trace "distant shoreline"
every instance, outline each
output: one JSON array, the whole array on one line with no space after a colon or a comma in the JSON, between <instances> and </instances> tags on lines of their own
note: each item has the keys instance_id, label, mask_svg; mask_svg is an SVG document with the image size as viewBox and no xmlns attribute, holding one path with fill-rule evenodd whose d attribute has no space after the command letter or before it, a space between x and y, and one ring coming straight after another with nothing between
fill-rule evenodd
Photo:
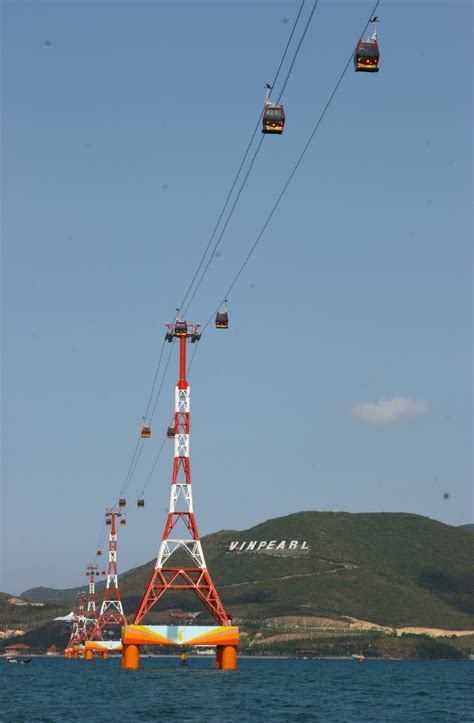
<instances>
[{"instance_id":1,"label":"distant shoreline","mask_svg":"<svg viewBox=\"0 0 474 723\"><path fill-rule=\"evenodd\" d=\"M346 660L354 663L359 661L351 656L333 656L297 657L289 655L247 655L238 655L238 659L243 660L316 660ZM449 658L387 657L375 657L365 657L364 662L375 661L404 661L437 662L474 662L468 658L459 658L455 659ZM66 659L63 654L53 655L31 653L27 655L1 655L0 659L8 657L23 658L21 657L33 658ZM181 654L141 654L139 659L173 659L180 660ZM214 655L203 655L188 653L188 659L205 659L213 660ZM121 660L121 654L110 654L108 660L116 659Z\"/></svg>"}]
</instances>

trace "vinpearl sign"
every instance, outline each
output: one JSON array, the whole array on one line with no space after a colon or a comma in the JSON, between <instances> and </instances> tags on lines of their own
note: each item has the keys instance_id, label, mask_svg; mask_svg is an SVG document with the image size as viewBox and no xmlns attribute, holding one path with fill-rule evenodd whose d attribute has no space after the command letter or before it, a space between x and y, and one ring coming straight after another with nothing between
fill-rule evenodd
<instances>
[{"instance_id":1,"label":"vinpearl sign","mask_svg":"<svg viewBox=\"0 0 474 723\"><path fill-rule=\"evenodd\" d=\"M306 541L291 540L287 541L285 540L277 541L279 540L264 541L253 540L248 542L232 541L229 545L229 552L249 552L253 551L258 552L268 552L272 551L279 552L309 552L309 547Z\"/></svg>"}]
</instances>

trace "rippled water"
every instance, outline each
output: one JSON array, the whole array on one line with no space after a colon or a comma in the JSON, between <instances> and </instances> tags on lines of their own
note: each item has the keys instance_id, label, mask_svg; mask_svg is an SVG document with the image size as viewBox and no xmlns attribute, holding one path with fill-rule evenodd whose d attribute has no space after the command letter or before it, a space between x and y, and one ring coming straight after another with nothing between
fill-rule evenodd
<instances>
[{"instance_id":1,"label":"rippled water","mask_svg":"<svg viewBox=\"0 0 474 723\"><path fill-rule=\"evenodd\" d=\"M350 660L238 660L238 671L215 671L212 659L190 658L189 668L179 668L177 658L143 658L141 671L122 671L120 659L85 661L60 658L36 658L27 666L8 665L0 661L0 720L10 721L155 721L473 721L474 662L457 661L367 661L363 664Z\"/></svg>"}]
</instances>

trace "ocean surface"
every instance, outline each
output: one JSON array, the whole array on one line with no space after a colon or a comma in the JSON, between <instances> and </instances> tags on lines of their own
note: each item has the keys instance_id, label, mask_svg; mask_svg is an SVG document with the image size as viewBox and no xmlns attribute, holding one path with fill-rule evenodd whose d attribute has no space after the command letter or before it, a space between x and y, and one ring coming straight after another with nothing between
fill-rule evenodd
<instances>
[{"instance_id":1,"label":"ocean surface","mask_svg":"<svg viewBox=\"0 0 474 723\"><path fill-rule=\"evenodd\" d=\"M239 659L237 671L215 671L212 658L190 658L188 668L180 668L178 658L142 658L140 671L122 671L120 659L86 661L37 657L28 665L9 665L0 660L0 719L6 721L109 721L115 723L125 721L377 721L473 721L474 661L394 661L368 660L364 663L346 660Z\"/></svg>"}]
</instances>

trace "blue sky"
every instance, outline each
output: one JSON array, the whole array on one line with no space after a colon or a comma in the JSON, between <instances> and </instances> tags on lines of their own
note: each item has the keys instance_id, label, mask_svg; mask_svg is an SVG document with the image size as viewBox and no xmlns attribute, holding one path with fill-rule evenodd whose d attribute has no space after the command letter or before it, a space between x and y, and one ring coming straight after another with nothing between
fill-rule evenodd
<instances>
[{"instance_id":1,"label":"blue sky","mask_svg":"<svg viewBox=\"0 0 474 723\"><path fill-rule=\"evenodd\" d=\"M104 508L116 499L130 461L167 321L171 321L216 221L262 106L265 83L273 77L300 2L64 2L3 2L2 106L3 204L3 544L1 589L16 593L35 585L70 586L83 583L86 564L93 559ZM472 344L471 177L472 149L471 4L467 2L388 2L379 5L380 72L375 76L349 72L268 229L230 298L231 329L220 333L209 326L196 355L190 379L192 400L191 459L197 521L202 534L223 528L241 530L263 520L303 509L418 512L454 525L472 521ZM320 2L283 97L288 122L283 137L267 137L215 259L188 313L188 321L205 322L219 302L260 229L319 116L372 9L373 2ZM132 509L118 545L121 570L153 558L158 550L168 502L173 450L167 445L147 490L145 511ZM172 412L178 367L173 357L152 431L128 492L133 504L150 470ZM307 1L301 18L304 23L313 4Z\"/></svg>"}]
</instances>

